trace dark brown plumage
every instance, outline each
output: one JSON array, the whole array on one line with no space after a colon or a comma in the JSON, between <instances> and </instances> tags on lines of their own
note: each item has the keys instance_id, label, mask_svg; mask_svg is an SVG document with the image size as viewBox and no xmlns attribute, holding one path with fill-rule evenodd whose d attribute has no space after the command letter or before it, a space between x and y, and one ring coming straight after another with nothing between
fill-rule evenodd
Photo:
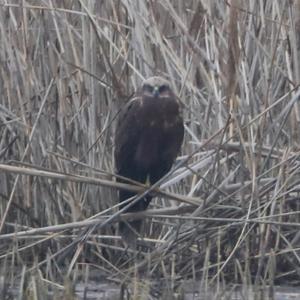
<instances>
[{"instance_id":1,"label":"dark brown plumage","mask_svg":"<svg viewBox=\"0 0 300 300\"><path fill-rule=\"evenodd\" d=\"M178 99L171 89L169 82L160 77L151 77L143 82L142 86L138 90L122 111L118 121L115 136L115 152L116 174L129 178L142 183L148 182L152 185L161 178L170 170L182 144L184 129L180 106ZM121 222L119 227L121 235L126 238L133 233L132 228L139 234L141 226L141 220L127 222ZM151 200L151 196L146 196L127 210L129 212L133 212L145 210L148 206ZM119 193L119 201L122 202L136 194L122 189Z\"/></svg>"}]
</instances>

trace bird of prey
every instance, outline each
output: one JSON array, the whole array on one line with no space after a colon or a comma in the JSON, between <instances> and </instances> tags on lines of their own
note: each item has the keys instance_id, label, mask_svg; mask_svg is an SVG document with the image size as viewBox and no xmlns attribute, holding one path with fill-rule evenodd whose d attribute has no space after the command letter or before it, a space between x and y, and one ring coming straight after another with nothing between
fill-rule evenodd
<instances>
[{"instance_id":1,"label":"bird of prey","mask_svg":"<svg viewBox=\"0 0 300 300\"><path fill-rule=\"evenodd\" d=\"M115 132L115 150L114 154L116 169L116 174L144 184L153 184L163 177L171 168L179 152L183 140L184 132L183 120L180 102L178 98L172 90L169 82L161 77L156 76L146 79L130 100L124 107L120 113ZM135 220L127 222L120 222L119 227L120 233L125 241L135 236L135 240L141 230L142 220ZM151 200L151 196L147 195L125 211L128 212L136 212L146 210ZM135 193L124 190L119 190L119 201L122 202L136 195ZM122 179L116 179L120 182L128 182ZM120 206L122 209L126 204Z\"/></svg>"}]
</instances>

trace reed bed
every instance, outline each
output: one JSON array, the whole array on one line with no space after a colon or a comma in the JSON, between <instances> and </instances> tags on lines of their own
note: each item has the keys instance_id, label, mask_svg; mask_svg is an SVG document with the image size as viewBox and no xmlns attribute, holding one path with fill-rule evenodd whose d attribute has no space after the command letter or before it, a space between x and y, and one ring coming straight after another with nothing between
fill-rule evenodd
<instances>
[{"instance_id":1,"label":"reed bed","mask_svg":"<svg viewBox=\"0 0 300 300\"><path fill-rule=\"evenodd\" d=\"M208 0L122 0L88 1L28 0L18 1L0 0L0 241L0 294L8 298L13 287L19 296L45 300L50 291L52 296L64 294L65 299L75 299L74 288L78 282L112 282L120 289L121 299L183 299L184 282L193 281L198 292L215 290L214 299L223 299L225 287L241 284L246 287L285 285L299 285L300 248L299 215L300 170L299 166L300 120L299 104L300 60L300 1L276 0L257 1L253 0L212 1ZM184 145L175 165L160 186L150 187L115 182L113 156L115 123L120 109L144 79L153 75L160 75L170 80L184 107L185 131ZM117 191L121 187L142 193L151 192L156 196L147 212L134 214L118 214ZM122 218L145 218L145 235L137 250L127 249L118 236L117 223Z\"/></svg>"}]
</instances>

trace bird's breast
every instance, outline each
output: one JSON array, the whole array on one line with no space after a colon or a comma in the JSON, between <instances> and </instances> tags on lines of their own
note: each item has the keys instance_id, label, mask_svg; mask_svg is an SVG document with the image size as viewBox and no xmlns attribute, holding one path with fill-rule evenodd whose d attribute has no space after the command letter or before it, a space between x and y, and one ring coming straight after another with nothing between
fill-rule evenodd
<instances>
[{"instance_id":1,"label":"bird's breast","mask_svg":"<svg viewBox=\"0 0 300 300\"><path fill-rule=\"evenodd\" d=\"M154 166L156 166L163 162L167 153L171 152L168 150L176 139L177 128L182 124L182 119L180 115L178 102L173 100L149 98L141 103L139 114L137 114L137 123L139 127L139 136L137 139L137 144L131 146L135 149L134 158L136 165L147 171Z\"/></svg>"},{"instance_id":2,"label":"bird's breast","mask_svg":"<svg viewBox=\"0 0 300 300\"><path fill-rule=\"evenodd\" d=\"M171 146L170 140L174 138L177 119L169 119L158 117L151 118L147 118L142 125L141 134L139 138L136 146L136 150L134 158L136 164L145 170L149 169L160 164L164 160L164 156L167 148Z\"/></svg>"},{"instance_id":3,"label":"bird's breast","mask_svg":"<svg viewBox=\"0 0 300 300\"><path fill-rule=\"evenodd\" d=\"M158 161L160 149L159 149L161 142L161 133L159 128L157 125L156 121L150 121L147 127L143 129L140 137L136 146L135 160L136 164L143 168L145 170L149 169L153 165Z\"/></svg>"}]
</instances>

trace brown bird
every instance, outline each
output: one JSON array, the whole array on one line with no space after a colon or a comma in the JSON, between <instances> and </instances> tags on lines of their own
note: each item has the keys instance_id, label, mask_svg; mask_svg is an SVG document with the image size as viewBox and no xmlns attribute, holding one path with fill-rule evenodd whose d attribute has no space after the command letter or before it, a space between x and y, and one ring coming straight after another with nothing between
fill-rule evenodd
<instances>
[{"instance_id":1,"label":"brown bird","mask_svg":"<svg viewBox=\"0 0 300 300\"><path fill-rule=\"evenodd\" d=\"M171 168L179 152L183 139L184 131L183 120L179 100L172 90L168 81L160 77L155 76L144 81L142 85L136 92L131 99L124 107L121 112L116 129L115 136L115 161L117 174L142 183L148 183L153 184L163 177ZM142 219L126 222L120 222L119 227L121 235L125 241L136 240L136 234L141 232ZM147 195L127 210L127 212L134 212L146 210L151 200L151 196ZM129 191L119 190L119 201L122 202L131 197L135 196L135 193ZM120 182L126 182L126 180L117 179Z\"/></svg>"}]
</instances>

